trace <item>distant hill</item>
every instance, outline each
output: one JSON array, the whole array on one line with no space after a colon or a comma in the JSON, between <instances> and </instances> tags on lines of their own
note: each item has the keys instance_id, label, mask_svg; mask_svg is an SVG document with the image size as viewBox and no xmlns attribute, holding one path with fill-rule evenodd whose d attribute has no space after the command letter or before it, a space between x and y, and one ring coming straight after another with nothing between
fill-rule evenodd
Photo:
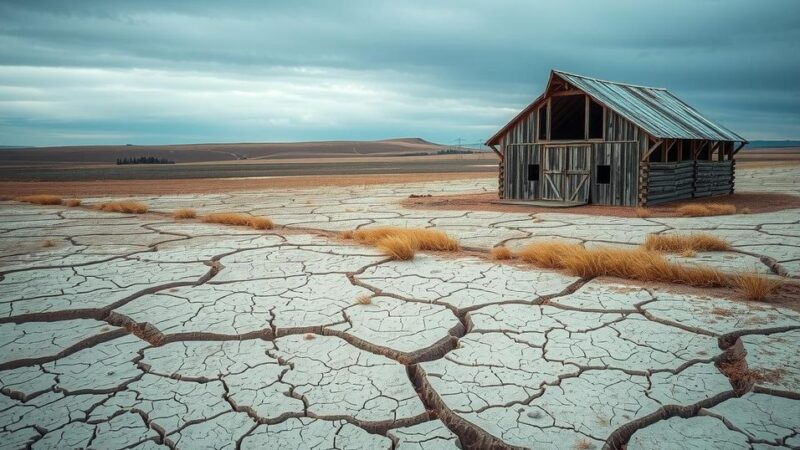
<instances>
[{"instance_id":1,"label":"distant hill","mask_svg":"<svg viewBox=\"0 0 800 450\"><path fill-rule=\"evenodd\" d=\"M775 148L787 148L796 147L800 148L800 141L794 140L759 140L750 142L746 145L745 149Z\"/></svg>"},{"instance_id":2,"label":"distant hill","mask_svg":"<svg viewBox=\"0 0 800 450\"><path fill-rule=\"evenodd\" d=\"M114 164L117 159L147 157L151 156L171 160L178 163L250 160L376 156L396 156L434 154L448 147L415 138L399 138L374 141L331 141L280 143L233 143L211 144L159 145L121 145L3 148L0 152L0 165L46 164L63 163L92 164Z\"/></svg>"}]
</instances>

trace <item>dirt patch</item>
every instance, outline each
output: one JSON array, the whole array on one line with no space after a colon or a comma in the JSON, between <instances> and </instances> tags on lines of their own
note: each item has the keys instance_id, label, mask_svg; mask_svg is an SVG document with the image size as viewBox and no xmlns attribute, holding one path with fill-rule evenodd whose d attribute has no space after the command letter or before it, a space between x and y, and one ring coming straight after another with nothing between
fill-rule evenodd
<instances>
[{"instance_id":1,"label":"dirt patch","mask_svg":"<svg viewBox=\"0 0 800 450\"><path fill-rule=\"evenodd\" d=\"M441 181L496 177L495 173L476 173L455 172L451 173L429 173L350 175L304 176L257 178L219 178L164 180L117 180L58 182L28 182L0 181L0 199L10 199L21 195L58 193L62 195L79 196L115 196L158 195L188 193L201 194L274 189L307 188L325 186L357 186L434 181Z\"/></svg>"},{"instance_id":2,"label":"dirt patch","mask_svg":"<svg viewBox=\"0 0 800 450\"><path fill-rule=\"evenodd\" d=\"M622 217L637 217L635 208L614 206L590 205L566 208L559 208L519 205L500 204L497 193L486 193L407 198L401 202L402 206L409 209L446 210L462 210L529 213L565 213ZM733 205L739 210L746 208L753 213L771 212L794 208L800 208L800 197L786 194L760 193L737 193L732 195L661 204L647 208L650 217L679 217L677 209L688 204L702 204L722 202Z\"/></svg>"}]
</instances>

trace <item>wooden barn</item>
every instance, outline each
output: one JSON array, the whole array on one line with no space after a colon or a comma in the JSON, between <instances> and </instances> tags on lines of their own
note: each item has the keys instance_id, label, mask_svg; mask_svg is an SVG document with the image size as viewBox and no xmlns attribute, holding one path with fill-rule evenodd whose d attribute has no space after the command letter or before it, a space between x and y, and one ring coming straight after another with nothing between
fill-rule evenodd
<instances>
[{"instance_id":1,"label":"wooden barn","mask_svg":"<svg viewBox=\"0 0 800 450\"><path fill-rule=\"evenodd\" d=\"M735 154L746 144L746 140L719 124L707 118L665 89L610 82L553 70L544 93L486 142L499 155L499 195L501 199L554 201L567 204L646 205L691 198L734 193Z\"/></svg>"}]
</instances>

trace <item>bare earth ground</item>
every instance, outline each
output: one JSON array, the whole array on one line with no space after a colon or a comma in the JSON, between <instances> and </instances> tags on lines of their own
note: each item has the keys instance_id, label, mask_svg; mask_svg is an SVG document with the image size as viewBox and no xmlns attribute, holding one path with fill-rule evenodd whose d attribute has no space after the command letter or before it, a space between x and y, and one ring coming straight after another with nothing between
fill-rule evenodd
<instances>
[{"instance_id":1,"label":"bare earth ground","mask_svg":"<svg viewBox=\"0 0 800 450\"><path fill-rule=\"evenodd\" d=\"M585 245L638 246L648 234L710 232L732 243L732 251L670 257L687 264L712 265L727 272L754 271L794 284L800 276L800 209L701 218L655 217L646 219L556 212L407 209L400 204L412 194L455 195L495 192L495 178L472 178L390 184L263 188L241 192L126 195L148 203L152 212L141 216L99 212L90 206L114 196L83 197L86 207L36 206L8 201L0 203L0 441L7 448L361 448L365 449L500 448L795 448L800 447L800 314L794 286L762 303L747 302L731 291L687 289L672 285L644 285L621 280L579 278L526 265L489 261L487 251L500 243L515 249L532 242L558 239ZM382 225L437 228L455 236L468 251L451 254L418 254L413 261L390 261L373 249L335 238L336 231ZM800 195L800 166L741 169L737 174L737 191ZM168 213L188 206L201 215L228 210L270 216L279 226L270 232L172 219Z\"/></svg>"}]
</instances>

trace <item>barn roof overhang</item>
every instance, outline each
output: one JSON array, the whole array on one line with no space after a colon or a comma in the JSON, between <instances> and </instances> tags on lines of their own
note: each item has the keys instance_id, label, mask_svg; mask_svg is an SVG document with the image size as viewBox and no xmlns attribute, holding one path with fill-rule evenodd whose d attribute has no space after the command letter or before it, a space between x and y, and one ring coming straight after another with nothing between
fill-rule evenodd
<instances>
[{"instance_id":1,"label":"barn roof overhang","mask_svg":"<svg viewBox=\"0 0 800 450\"><path fill-rule=\"evenodd\" d=\"M745 139L721 125L705 117L696 110L663 88L655 88L614 82L572 74L567 72L552 70L544 93L526 107L487 141L486 145L497 145L504 134L528 114L538 108L547 99L555 80L560 80L569 84L570 88L579 90L597 102L612 110L639 127L655 139L685 139L727 141L747 143Z\"/></svg>"}]
</instances>

